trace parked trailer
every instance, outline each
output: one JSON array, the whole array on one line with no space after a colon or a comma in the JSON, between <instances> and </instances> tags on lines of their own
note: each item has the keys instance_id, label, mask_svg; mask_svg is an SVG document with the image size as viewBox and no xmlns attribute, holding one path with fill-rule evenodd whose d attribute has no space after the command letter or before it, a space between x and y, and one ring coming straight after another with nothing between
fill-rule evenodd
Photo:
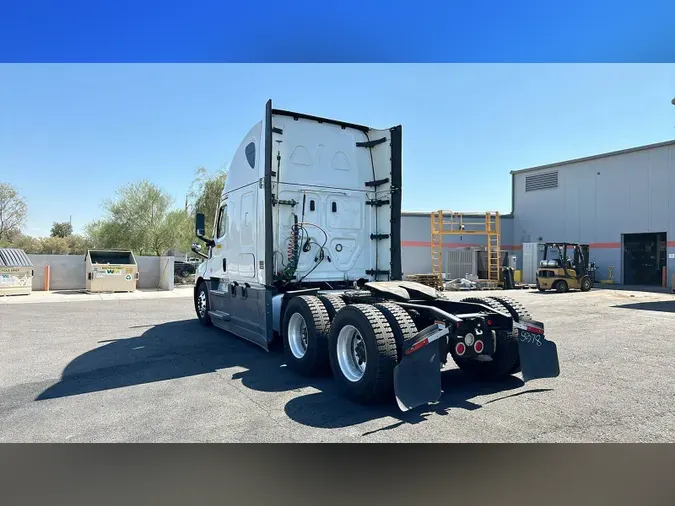
<instances>
[{"instance_id":1,"label":"parked trailer","mask_svg":"<svg viewBox=\"0 0 675 506\"><path fill-rule=\"evenodd\" d=\"M544 337L544 323L534 320L520 304L505 297L470 297L458 302L443 297L436 290L416 282L402 281L401 256L402 127L398 126L383 130L274 108L268 100L264 118L249 131L235 153L214 224L214 238L205 236L205 215L196 215L196 236L207 245L205 255L197 245L192 249L205 260L197 269L194 302L197 316L202 325L219 327L269 350L273 340L282 339L288 367L302 375L316 375L330 370L346 396L365 405L395 397L401 410L408 410L441 398L440 368L451 357L462 370L478 378L498 378L522 371L524 380L559 376L556 345Z\"/></svg>"}]
</instances>

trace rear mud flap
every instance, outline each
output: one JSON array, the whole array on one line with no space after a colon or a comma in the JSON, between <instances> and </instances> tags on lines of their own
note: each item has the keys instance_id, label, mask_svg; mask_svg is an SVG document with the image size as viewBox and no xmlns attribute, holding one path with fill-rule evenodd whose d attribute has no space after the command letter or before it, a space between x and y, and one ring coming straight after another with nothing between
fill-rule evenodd
<instances>
[{"instance_id":1,"label":"rear mud flap","mask_svg":"<svg viewBox=\"0 0 675 506\"><path fill-rule=\"evenodd\" d=\"M560 372L557 347L554 342L546 340L544 333L544 328L543 323L534 321L520 323L514 323L514 335L518 342L521 368L524 382L536 379L545 378L554 378L559 376Z\"/></svg>"},{"instance_id":2,"label":"rear mud flap","mask_svg":"<svg viewBox=\"0 0 675 506\"><path fill-rule=\"evenodd\" d=\"M441 396L441 374L439 338L445 338L448 329L440 329L434 325L422 331L412 345L406 347L401 360L394 370L394 387L397 403L401 411L407 411L422 405L438 401Z\"/></svg>"}]
</instances>

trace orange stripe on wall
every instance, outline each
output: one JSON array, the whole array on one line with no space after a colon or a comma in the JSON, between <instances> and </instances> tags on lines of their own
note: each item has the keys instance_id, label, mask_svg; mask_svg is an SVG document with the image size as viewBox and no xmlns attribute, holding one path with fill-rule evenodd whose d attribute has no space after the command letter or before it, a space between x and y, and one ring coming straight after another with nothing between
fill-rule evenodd
<instances>
[{"instance_id":1,"label":"orange stripe on wall","mask_svg":"<svg viewBox=\"0 0 675 506\"><path fill-rule=\"evenodd\" d=\"M422 247L431 247L431 242L425 241L401 241L401 246ZM443 248L450 248L473 247L478 247L483 246L478 244L462 243L443 243Z\"/></svg>"},{"instance_id":2,"label":"orange stripe on wall","mask_svg":"<svg viewBox=\"0 0 675 506\"><path fill-rule=\"evenodd\" d=\"M620 242L603 242L601 243L590 243L590 249L613 249L622 247ZM443 243L444 248L480 247L485 247L485 244L454 243ZM413 247L431 247L431 242L425 241L401 241L402 246ZM522 245L502 245L501 250L510 250L514 251L518 250L522 250ZM667 247L675 247L675 241L667 241Z\"/></svg>"},{"instance_id":3,"label":"orange stripe on wall","mask_svg":"<svg viewBox=\"0 0 675 506\"><path fill-rule=\"evenodd\" d=\"M457 243L443 243L443 248L451 248L474 247L486 247L486 244ZM414 247L431 247L431 242L425 241L401 241L401 246ZM522 249L522 245L502 245L501 248L503 250L518 250Z\"/></svg>"},{"instance_id":4,"label":"orange stripe on wall","mask_svg":"<svg viewBox=\"0 0 675 506\"><path fill-rule=\"evenodd\" d=\"M609 249L618 248L622 247L620 242L604 242L602 243L590 243L589 245L591 249Z\"/></svg>"}]
</instances>

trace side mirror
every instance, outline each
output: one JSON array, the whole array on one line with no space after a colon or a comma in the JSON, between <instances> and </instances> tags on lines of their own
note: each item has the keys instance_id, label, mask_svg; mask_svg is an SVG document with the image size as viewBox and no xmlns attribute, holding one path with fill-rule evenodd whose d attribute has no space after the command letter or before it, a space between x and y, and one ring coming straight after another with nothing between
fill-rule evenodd
<instances>
[{"instance_id":1,"label":"side mirror","mask_svg":"<svg viewBox=\"0 0 675 506\"><path fill-rule=\"evenodd\" d=\"M195 233L198 238L203 238L205 234L205 217L203 213L197 213L196 218Z\"/></svg>"},{"instance_id":2,"label":"side mirror","mask_svg":"<svg viewBox=\"0 0 675 506\"><path fill-rule=\"evenodd\" d=\"M216 244L213 240L205 237L205 217L203 213L197 213L196 215L195 232L196 236L207 244L208 247L212 247Z\"/></svg>"}]
</instances>

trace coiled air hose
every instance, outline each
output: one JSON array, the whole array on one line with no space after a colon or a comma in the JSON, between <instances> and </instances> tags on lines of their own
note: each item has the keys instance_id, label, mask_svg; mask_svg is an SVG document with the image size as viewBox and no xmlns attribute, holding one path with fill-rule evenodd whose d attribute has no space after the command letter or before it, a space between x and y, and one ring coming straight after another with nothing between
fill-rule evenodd
<instances>
[{"instance_id":1,"label":"coiled air hose","mask_svg":"<svg viewBox=\"0 0 675 506\"><path fill-rule=\"evenodd\" d=\"M291 233L287 252L288 258L288 262L283 272L283 277L287 280L292 280L295 275L297 269L300 253L299 229L297 215L294 215L294 223L291 229Z\"/></svg>"}]
</instances>

